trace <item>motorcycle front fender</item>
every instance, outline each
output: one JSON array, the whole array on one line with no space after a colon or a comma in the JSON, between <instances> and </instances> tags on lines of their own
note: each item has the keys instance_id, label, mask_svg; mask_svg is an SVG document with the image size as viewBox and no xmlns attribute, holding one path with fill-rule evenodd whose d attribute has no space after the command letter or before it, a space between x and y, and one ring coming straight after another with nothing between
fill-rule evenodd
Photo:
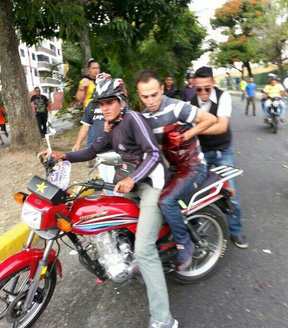
<instances>
[{"instance_id":1,"label":"motorcycle front fender","mask_svg":"<svg viewBox=\"0 0 288 328\"><path fill-rule=\"evenodd\" d=\"M31 268L30 269L30 279L33 279L40 259L42 259L45 249L37 249L33 248L29 249L23 250L11 256L5 260L0 263L0 280L4 279L11 274L27 267ZM56 255L56 253L52 248L48 257L48 265L54 262ZM62 279L62 266L59 260L57 258L56 265L58 274Z\"/></svg>"}]
</instances>

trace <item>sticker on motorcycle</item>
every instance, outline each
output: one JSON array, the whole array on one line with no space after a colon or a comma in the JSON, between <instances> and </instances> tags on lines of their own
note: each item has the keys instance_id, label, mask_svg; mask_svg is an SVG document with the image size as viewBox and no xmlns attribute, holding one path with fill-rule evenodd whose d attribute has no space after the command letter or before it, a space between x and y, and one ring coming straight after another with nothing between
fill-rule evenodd
<instances>
[{"instance_id":1,"label":"sticker on motorcycle","mask_svg":"<svg viewBox=\"0 0 288 328\"><path fill-rule=\"evenodd\" d=\"M69 184L71 168L71 163L68 161L61 161L63 162L58 162L53 168L53 172L49 173L48 180L50 183L55 185L63 190L67 188Z\"/></svg>"}]
</instances>

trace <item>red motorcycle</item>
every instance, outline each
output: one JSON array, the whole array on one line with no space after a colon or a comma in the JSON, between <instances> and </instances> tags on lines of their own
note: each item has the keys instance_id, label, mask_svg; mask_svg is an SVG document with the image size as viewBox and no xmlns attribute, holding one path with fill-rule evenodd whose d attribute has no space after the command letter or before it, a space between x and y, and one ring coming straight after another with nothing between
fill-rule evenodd
<instances>
[{"instance_id":1,"label":"red motorcycle","mask_svg":"<svg viewBox=\"0 0 288 328\"><path fill-rule=\"evenodd\" d=\"M32 194L19 193L15 195L17 201L23 204L21 219L32 229L23 250L0 263L0 319L5 319L13 327L27 328L32 326L41 315L50 301L56 285L57 276L62 277L61 263L58 258L60 251L59 239L67 236L73 244L78 254L80 263L88 270L96 276L99 284L109 279L120 285L125 285L134 277L139 277L138 265L134 255L134 245L139 209L136 202L120 196L109 196L94 194L80 198L88 190L100 191L104 189L114 190L114 185L99 179L90 179L77 185L77 190L73 192L67 186L71 163L67 162L56 163L51 159L43 163L46 168L46 180L34 175L27 188ZM208 277L214 272L227 248L228 230L224 213L231 213L233 209L230 199L233 193L226 181L240 174L243 170L233 167L223 166L211 170L207 180L191 195L179 202L187 228L196 247L191 267L182 273L174 271L174 261L176 253L175 242L168 225L164 222L159 234L157 245L165 273L171 273L177 282L186 284L195 283ZM119 155L110 153L98 155L98 163L94 168L103 163L110 165L122 165ZM45 241L45 247L41 249L31 247L35 234ZM57 252L52 248L55 243L59 246ZM85 242L78 236L87 236Z\"/></svg>"}]
</instances>

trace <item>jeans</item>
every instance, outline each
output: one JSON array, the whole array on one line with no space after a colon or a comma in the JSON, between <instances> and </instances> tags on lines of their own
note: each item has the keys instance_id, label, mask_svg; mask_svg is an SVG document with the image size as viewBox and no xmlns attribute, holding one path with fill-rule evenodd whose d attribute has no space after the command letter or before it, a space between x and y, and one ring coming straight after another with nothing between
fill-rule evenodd
<instances>
[{"instance_id":1,"label":"jeans","mask_svg":"<svg viewBox=\"0 0 288 328\"><path fill-rule=\"evenodd\" d=\"M264 118L267 119L268 117L268 108L270 107L271 103L271 99L267 99L264 104ZM285 116L285 104L281 99L280 104L280 118L284 118Z\"/></svg>"},{"instance_id":2,"label":"jeans","mask_svg":"<svg viewBox=\"0 0 288 328\"><path fill-rule=\"evenodd\" d=\"M253 109L253 114L256 114L255 101L255 97L247 97L246 113L247 115L248 113L248 111L249 107L251 101Z\"/></svg>"},{"instance_id":3,"label":"jeans","mask_svg":"<svg viewBox=\"0 0 288 328\"><path fill-rule=\"evenodd\" d=\"M42 137L44 137L47 131L47 127L46 126L48 117L48 113L36 113L36 115L35 115L38 125L40 132Z\"/></svg>"},{"instance_id":4,"label":"jeans","mask_svg":"<svg viewBox=\"0 0 288 328\"><path fill-rule=\"evenodd\" d=\"M98 169L101 180L102 179L106 182L113 183L113 179L115 174L115 170L114 166L102 165L103 164L99 165ZM108 190L104 190L105 195L113 196L116 194L112 191ZM118 192L117 194L119 195Z\"/></svg>"},{"instance_id":5,"label":"jeans","mask_svg":"<svg viewBox=\"0 0 288 328\"><path fill-rule=\"evenodd\" d=\"M87 148L90 147L94 140L95 130L94 132L94 127L92 127L94 126L90 127L88 134L86 145Z\"/></svg>"},{"instance_id":6,"label":"jeans","mask_svg":"<svg viewBox=\"0 0 288 328\"><path fill-rule=\"evenodd\" d=\"M227 221L229 226L229 231L231 236L236 235L242 233L241 212L239 198L239 194L237 186L237 182L236 177L228 181L229 185L235 192L235 194L231 201L235 207L233 214L233 219L230 215L226 214ZM227 150L223 151L219 151L211 150L204 153L205 158L210 169L213 166L217 167L223 165L228 165L235 166L234 151L231 143Z\"/></svg>"},{"instance_id":7,"label":"jeans","mask_svg":"<svg viewBox=\"0 0 288 328\"><path fill-rule=\"evenodd\" d=\"M193 170L189 167L185 167L180 172L176 172L170 179L167 185L161 194L159 204L161 210L163 214L171 229L173 235L177 243L183 245L187 244L190 240L190 236L185 225L179 204L178 205L178 200L182 198L188 194L193 192L196 188L195 184L199 185L203 183L207 176L207 168L206 164L200 164L197 168Z\"/></svg>"},{"instance_id":8,"label":"jeans","mask_svg":"<svg viewBox=\"0 0 288 328\"><path fill-rule=\"evenodd\" d=\"M135 246L135 252L139 267L141 273L146 285L149 303L149 308L151 316L158 321L167 322L171 316L169 308L169 298L163 269L156 246L156 242L158 238L159 231L162 225L163 219L161 212L158 206L158 202L161 191L160 189L153 188L149 185L145 183L141 183L138 187L136 192L132 192L124 196L128 198L139 197L140 199L140 211L136 235Z\"/></svg>"}]
</instances>

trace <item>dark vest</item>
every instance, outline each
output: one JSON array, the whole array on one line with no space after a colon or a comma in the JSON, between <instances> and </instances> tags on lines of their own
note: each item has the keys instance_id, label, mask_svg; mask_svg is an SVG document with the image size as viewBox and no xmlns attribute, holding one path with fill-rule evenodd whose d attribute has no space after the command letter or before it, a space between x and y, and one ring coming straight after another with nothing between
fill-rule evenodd
<instances>
[{"instance_id":1,"label":"dark vest","mask_svg":"<svg viewBox=\"0 0 288 328\"><path fill-rule=\"evenodd\" d=\"M198 135L198 136L201 146L203 152L206 152L210 150L226 150L231 142L232 138L232 135L230 130L230 126L228 126L228 130L225 133L217 135ZM214 87L215 91L216 91L217 103L216 105L213 101L209 111L209 113L210 113L217 117L217 112L218 108L219 100L223 92L223 91L216 87ZM197 95L196 95L191 99L191 104L200 108L198 101Z\"/></svg>"}]
</instances>

